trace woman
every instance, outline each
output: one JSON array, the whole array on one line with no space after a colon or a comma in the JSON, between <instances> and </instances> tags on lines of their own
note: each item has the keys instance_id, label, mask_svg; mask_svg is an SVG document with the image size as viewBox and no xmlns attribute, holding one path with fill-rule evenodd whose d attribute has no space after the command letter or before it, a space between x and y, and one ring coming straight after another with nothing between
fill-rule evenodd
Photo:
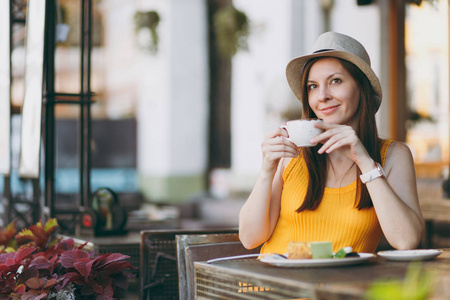
<instances>
[{"instance_id":1,"label":"woman","mask_svg":"<svg viewBox=\"0 0 450 300\"><path fill-rule=\"evenodd\" d=\"M370 66L370 59L362 44L350 37L332 31L321 35L315 44L313 54L295 58L288 64L286 74L291 88L303 106L303 118L318 118L324 120L314 125L325 131L310 142L320 144L311 148L297 148L288 138L288 132L280 127L268 134L262 143L263 164L255 185L248 199L241 209L239 219L239 233L241 241L246 248L253 248L263 244L261 253L285 253L287 244L291 241L332 241L334 251L350 245L356 252L374 252L383 234L392 247L399 249L411 249L417 247L421 239L424 223L419 207L413 159L409 148L403 143L379 139L376 128L375 114L381 104L382 94L380 82Z\"/></svg>"}]
</instances>

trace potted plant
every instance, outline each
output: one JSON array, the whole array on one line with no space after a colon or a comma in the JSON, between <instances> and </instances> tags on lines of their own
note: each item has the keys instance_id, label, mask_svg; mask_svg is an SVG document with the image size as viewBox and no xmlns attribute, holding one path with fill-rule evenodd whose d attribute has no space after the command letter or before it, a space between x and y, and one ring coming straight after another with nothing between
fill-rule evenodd
<instances>
[{"instance_id":1,"label":"potted plant","mask_svg":"<svg viewBox=\"0 0 450 300\"><path fill-rule=\"evenodd\" d=\"M136 12L134 16L135 28L137 35L139 46L143 49L150 51L150 53L154 54L158 51L159 37L157 32L157 28L159 24L160 20L159 14L155 11L149 11L145 12Z\"/></svg>"},{"instance_id":2,"label":"potted plant","mask_svg":"<svg viewBox=\"0 0 450 300\"><path fill-rule=\"evenodd\" d=\"M245 13L237 9L233 5L228 5L218 10L213 17L214 28L217 38L217 44L220 54L224 57L232 57L240 50L248 50L248 38L250 33L249 26L249 19Z\"/></svg>"},{"instance_id":3,"label":"potted plant","mask_svg":"<svg viewBox=\"0 0 450 300\"><path fill-rule=\"evenodd\" d=\"M84 251L83 247L87 244L76 246L73 239L52 238L55 230L58 226L56 219L50 219L44 224L40 222L18 233L13 223L9 224L0 234L0 299L85 299L115 299L120 298L122 292L127 290L127 278L135 275L127 271L135 269L126 259L130 257L119 253L112 253L97 255Z\"/></svg>"}]
</instances>

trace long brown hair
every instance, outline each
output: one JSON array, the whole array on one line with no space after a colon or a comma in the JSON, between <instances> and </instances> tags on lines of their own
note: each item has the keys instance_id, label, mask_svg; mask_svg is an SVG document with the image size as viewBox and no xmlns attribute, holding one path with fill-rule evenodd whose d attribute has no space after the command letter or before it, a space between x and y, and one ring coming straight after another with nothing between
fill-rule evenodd
<instances>
[{"instance_id":1,"label":"long brown hair","mask_svg":"<svg viewBox=\"0 0 450 300\"><path fill-rule=\"evenodd\" d=\"M357 84L360 90L360 99L358 108L355 114L360 114L358 126L356 134L364 145L369 155L376 161L381 162L381 157L380 151L381 145L381 141L378 136L375 117L376 110L377 110L374 91L369 81L362 71L353 64L343 59L339 59L340 63L350 74ZM309 180L306 195L303 204L295 211L300 212L306 210L315 210L321 202L324 192L327 173L327 155L317 154L321 144L311 148L302 148L302 152L309 174ZM309 105L307 90L307 81L311 67L319 58L315 58L306 63L304 69L302 79L302 92L303 118L318 118ZM369 208L373 206L367 187L357 180L357 195L360 195L359 201L355 198L355 207L358 209ZM358 179L361 172L357 167Z\"/></svg>"}]
</instances>

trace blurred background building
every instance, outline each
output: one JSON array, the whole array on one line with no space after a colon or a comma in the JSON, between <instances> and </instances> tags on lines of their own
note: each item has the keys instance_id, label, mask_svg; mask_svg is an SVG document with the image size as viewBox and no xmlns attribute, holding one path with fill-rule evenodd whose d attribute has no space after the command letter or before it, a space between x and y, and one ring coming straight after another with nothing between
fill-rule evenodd
<instances>
[{"instance_id":1,"label":"blurred background building","mask_svg":"<svg viewBox=\"0 0 450 300\"><path fill-rule=\"evenodd\" d=\"M285 67L291 58L307 53L321 32L332 30L353 36L365 46L372 60L372 66L383 84L383 103L377 115L380 136L405 141L413 151L419 178L443 179L448 174L449 156L449 3L445 0L414 1L396 0L359 1L355 0L262 0L93 0L92 90L96 95L92 110L92 191L103 186L122 194L130 194L152 203L179 203L202 197L213 199L246 198L254 183L261 163L260 143L267 132L289 119L300 118L301 106L289 89L285 76ZM76 194L79 184L77 143L79 110L69 105L59 105L56 112L56 192L59 197ZM57 44L55 55L55 90L64 94L79 91L79 48L80 0L58 0L62 23L70 25L68 40ZM14 109L12 127L12 161L11 186L16 193L26 192L28 183L17 176L18 159L20 144L20 111L24 95L25 30L23 25L13 27L11 98ZM4 181L0 181L0 189L5 190Z\"/></svg>"}]
</instances>

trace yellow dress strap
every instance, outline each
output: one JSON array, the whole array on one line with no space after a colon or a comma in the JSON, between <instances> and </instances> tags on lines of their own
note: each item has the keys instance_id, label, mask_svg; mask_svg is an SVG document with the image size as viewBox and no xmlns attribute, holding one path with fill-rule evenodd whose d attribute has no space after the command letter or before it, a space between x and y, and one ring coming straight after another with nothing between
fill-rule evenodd
<instances>
[{"instance_id":1,"label":"yellow dress strap","mask_svg":"<svg viewBox=\"0 0 450 300\"><path fill-rule=\"evenodd\" d=\"M384 169L386 157L388 148L389 146L393 141L394 140L382 140L381 153L381 164Z\"/></svg>"}]
</instances>

